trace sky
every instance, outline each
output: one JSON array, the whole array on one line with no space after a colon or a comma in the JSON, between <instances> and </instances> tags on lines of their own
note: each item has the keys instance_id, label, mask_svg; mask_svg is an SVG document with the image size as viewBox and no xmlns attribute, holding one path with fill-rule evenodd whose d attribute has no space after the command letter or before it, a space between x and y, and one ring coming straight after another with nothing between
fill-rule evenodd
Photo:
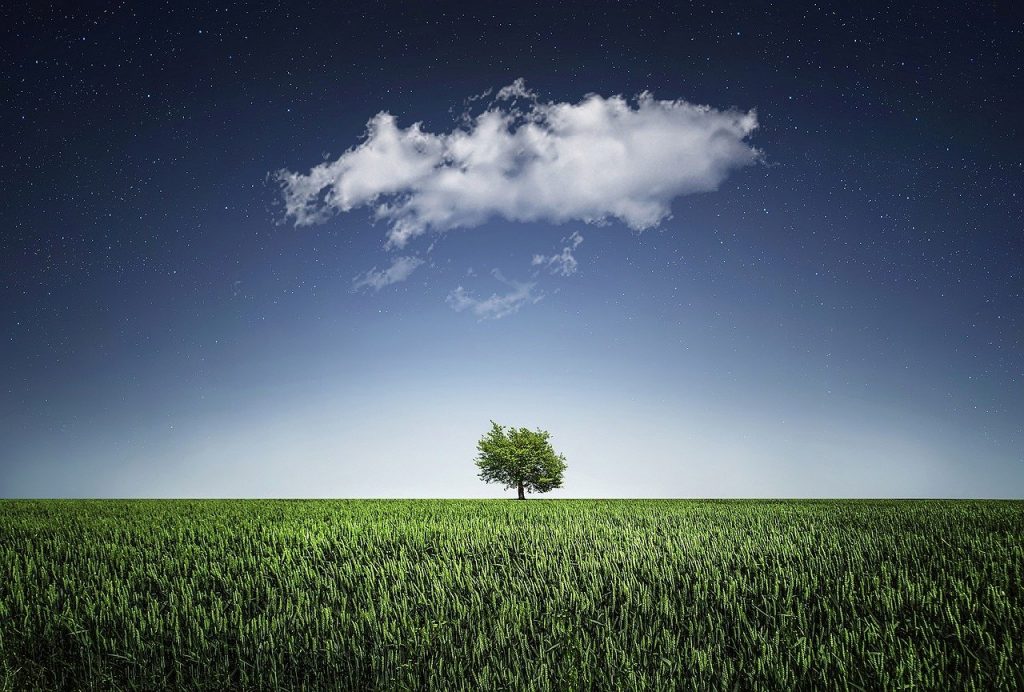
<instances>
[{"instance_id":1,"label":"sky","mask_svg":"<svg viewBox=\"0 0 1024 692\"><path fill-rule=\"evenodd\" d=\"M1015 3L984 2L940 12L930 3L771 3L724 3L481 3L181 4L9 4L0 9L0 152L3 340L0 344L0 497L513 497L475 477L475 443L493 421L546 430L568 463L564 487L544 497L1024 497L1024 31Z\"/></svg>"}]
</instances>

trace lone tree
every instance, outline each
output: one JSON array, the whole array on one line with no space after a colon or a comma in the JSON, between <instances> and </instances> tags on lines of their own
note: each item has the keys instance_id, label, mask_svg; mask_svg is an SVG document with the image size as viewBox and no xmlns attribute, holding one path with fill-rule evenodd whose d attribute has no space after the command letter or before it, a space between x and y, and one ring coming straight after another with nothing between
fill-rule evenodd
<instances>
[{"instance_id":1,"label":"lone tree","mask_svg":"<svg viewBox=\"0 0 1024 692\"><path fill-rule=\"evenodd\" d=\"M549 441L550 433L540 430L532 431L526 428L505 427L491 421L492 429L477 442L479 454L475 462L480 470L479 477L486 482L502 483L506 488L518 488L518 499L524 500L526 491L544 493L561 486L566 465L564 456L555 453Z\"/></svg>"}]
</instances>

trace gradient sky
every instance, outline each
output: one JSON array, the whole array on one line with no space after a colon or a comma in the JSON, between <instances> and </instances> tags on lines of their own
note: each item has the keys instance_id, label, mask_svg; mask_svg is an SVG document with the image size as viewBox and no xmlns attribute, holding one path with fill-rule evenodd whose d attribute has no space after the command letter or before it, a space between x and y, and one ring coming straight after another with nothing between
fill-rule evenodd
<instances>
[{"instance_id":1,"label":"gradient sky","mask_svg":"<svg viewBox=\"0 0 1024 692\"><path fill-rule=\"evenodd\" d=\"M547 429L569 462L565 486L550 497L1024 496L1024 79L1024 22L1014 3L973 3L960 14L936 11L931 3L840 3L834 8L742 2L699 5L538 4L371 4L182 7L178 3L47 8L31 2L1 9L3 84L0 94L2 281L0 496L511 497L477 480L472 456L489 421ZM540 103L580 104L588 94L622 98L637 113L637 94L710 106L713 113L756 113L758 127L736 141L761 153L753 165L729 161L715 191L667 193L672 215L639 231L614 214L598 225L577 216L553 220L578 177L552 186L553 202L525 223L497 213L470 227L430 228L403 248L384 248L395 221L360 205L296 226L280 184L281 170L301 175L366 143L368 121L382 111L435 137L470 127L460 116L512 105L494 96L521 77ZM677 168L634 157L637 174L668 175ZM380 273L399 257L413 258L409 275Z\"/></svg>"}]
</instances>

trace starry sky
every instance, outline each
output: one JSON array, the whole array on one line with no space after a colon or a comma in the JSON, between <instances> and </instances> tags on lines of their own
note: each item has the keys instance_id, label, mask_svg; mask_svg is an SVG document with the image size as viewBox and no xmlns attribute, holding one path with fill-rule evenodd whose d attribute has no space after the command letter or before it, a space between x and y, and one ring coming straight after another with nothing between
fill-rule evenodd
<instances>
[{"instance_id":1,"label":"starry sky","mask_svg":"<svg viewBox=\"0 0 1024 692\"><path fill-rule=\"evenodd\" d=\"M938 12L930 3L769 3L658 4L450 3L279 3L240 5L9 3L0 10L3 81L0 93L2 285L0 496L14 497L503 497L509 493L478 481L472 457L489 421L547 429L569 462L565 486L550 497L1024 497L1024 82L1024 23L1016 3L991 1ZM479 160L515 134L503 172ZM390 141L405 145L382 164L371 156ZM496 130L484 132L486 113L499 115Z\"/></svg>"}]
</instances>

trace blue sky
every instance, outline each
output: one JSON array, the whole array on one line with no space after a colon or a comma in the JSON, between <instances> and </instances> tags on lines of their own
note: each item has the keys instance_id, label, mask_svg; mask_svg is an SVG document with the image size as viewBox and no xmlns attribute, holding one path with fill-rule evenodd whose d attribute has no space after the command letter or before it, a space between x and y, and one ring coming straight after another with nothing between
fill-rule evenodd
<instances>
[{"instance_id":1,"label":"blue sky","mask_svg":"<svg viewBox=\"0 0 1024 692\"><path fill-rule=\"evenodd\" d=\"M508 8L498 17L455 5L413 17L358 4L348 12L146 11L14 17L15 93L4 106L6 207L4 387L0 490L6 496L503 497L474 476L474 445L490 421L547 429L569 463L565 486L551 497L1020 497L1024 489L1021 223L1019 110L1020 37L992 7L937 19L924 7L777 14L757 7L629 12L610 4L579 20L548 6ZM545 176L546 203L522 179L475 177L442 204L430 186L446 164L430 163L416 184L327 213L315 223L296 225L276 177L283 170L302 176L369 142L366 123L383 111L435 138L473 129L459 115L512 107L494 96L521 76L539 103L577 107L596 93L604 103L619 93L632 114L645 90L659 101L708 105L711 115L756 112L758 128L724 135L736 149L713 155L724 171L699 192L690 183L707 146L679 147L703 122L659 126L657 151L623 149L612 185L608 167L591 163L609 131L574 148L582 167ZM646 194L660 185L653 216L614 211ZM413 199L415 211L372 218L376 204ZM391 284L378 273L402 256L416 261ZM385 247L399 220L417 229L404 245ZM473 311L475 302L511 294L503 309ZM574 263L540 261L569 249ZM512 188L532 193L506 206Z\"/></svg>"}]
</instances>

